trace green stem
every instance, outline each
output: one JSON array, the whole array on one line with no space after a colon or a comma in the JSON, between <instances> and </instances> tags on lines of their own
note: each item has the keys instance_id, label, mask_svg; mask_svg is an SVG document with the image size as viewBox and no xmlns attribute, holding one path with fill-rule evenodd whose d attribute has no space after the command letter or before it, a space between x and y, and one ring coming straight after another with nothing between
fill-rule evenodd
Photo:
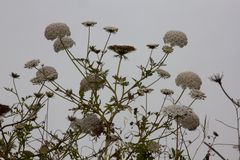
<instances>
[{"instance_id":1,"label":"green stem","mask_svg":"<svg viewBox=\"0 0 240 160\"><path fill-rule=\"evenodd\" d=\"M122 58L124 57L120 56L119 63L118 64L116 77L115 82L114 89L117 94L117 80L119 75L121 63L122 62Z\"/></svg>"}]
</instances>

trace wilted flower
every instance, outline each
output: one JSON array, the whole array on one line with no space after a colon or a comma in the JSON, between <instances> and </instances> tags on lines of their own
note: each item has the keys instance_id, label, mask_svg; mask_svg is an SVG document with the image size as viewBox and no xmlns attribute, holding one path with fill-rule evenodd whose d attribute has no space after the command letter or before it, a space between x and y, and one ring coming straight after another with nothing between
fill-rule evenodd
<instances>
[{"instance_id":1,"label":"wilted flower","mask_svg":"<svg viewBox=\"0 0 240 160\"><path fill-rule=\"evenodd\" d=\"M41 62L40 61L39 59L34 59L32 60L27 62L24 66L24 68L29 68L27 69L35 68L37 66L39 66L37 65Z\"/></svg>"},{"instance_id":2,"label":"wilted flower","mask_svg":"<svg viewBox=\"0 0 240 160\"><path fill-rule=\"evenodd\" d=\"M167 54L172 53L174 49L173 48L172 46L164 45L162 48L163 52Z\"/></svg>"},{"instance_id":3,"label":"wilted flower","mask_svg":"<svg viewBox=\"0 0 240 160\"><path fill-rule=\"evenodd\" d=\"M163 113L166 115L170 116L174 118L181 124L183 128L186 128L190 130L194 130L198 127L200 123L199 118L193 111L192 109L186 106L175 105L171 105L169 106L168 106L163 109Z\"/></svg>"},{"instance_id":4,"label":"wilted flower","mask_svg":"<svg viewBox=\"0 0 240 160\"><path fill-rule=\"evenodd\" d=\"M50 66L45 66L43 67L36 72L36 77L32 79L31 80L32 83L35 84L40 84L44 82L45 81L52 81L57 79L58 78L58 74L55 68L54 68Z\"/></svg>"},{"instance_id":5,"label":"wilted flower","mask_svg":"<svg viewBox=\"0 0 240 160\"><path fill-rule=\"evenodd\" d=\"M146 46L150 49L154 49L158 47L160 45L158 44L147 44Z\"/></svg>"},{"instance_id":6,"label":"wilted flower","mask_svg":"<svg viewBox=\"0 0 240 160\"><path fill-rule=\"evenodd\" d=\"M82 80L80 83L80 91L85 92L89 90L97 90L104 87L105 81L103 78L100 77L102 76L95 74L96 75L92 74L90 75L89 75L83 79Z\"/></svg>"},{"instance_id":7,"label":"wilted flower","mask_svg":"<svg viewBox=\"0 0 240 160\"><path fill-rule=\"evenodd\" d=\"M194 99L204 100L206 97L205 93L201 92L201 91L196 89L192 89L190 92L190 96Z\"/></svg>"},{"instance_id":8,"label":"wilted flower","mask_svg":"<svg viewBox=\"0 0 240 160\"><path fill-rule=\"evenodd\" d=\"M170 77L171 76L170 73L162 69L159 68L155 71L157 71L158 75L162 78L166 79Z\"/></svg>"},{"instance_id":9,"label":"wilted flower","mask_svg":"<svg viewBox=\"0 0 240 160\"><path fill-rule=\"evenodd\" d=\"M223 74L218 74L220 73L212 75L209 79L214 82L221 84L222 82Z\"/></svg>"},{"instance_id":10,"label":"wilted flower","mask_svg":"<svg viewBox=\"0 0 240 160\"><path fill-rule=\"evenodd\" d=\"M64 23L53 23L49 25L48 25L45 30L45 35L46 39L51 40L53 40L57 38L61 38L65 36L70 36L71 34L69 27Z\"/></svg>"},{"instance_id":11,"label":"wilted flower","mask_svg":"<svg viewBox=\"0 0 240 160\"><path fill-rule=\"evenodd\" d=\"M97 22L91 21L85 21L87 22L83 22L82 25L84 25L86 27L93 27L96 23L97 25Z\"/></svg>"},{"instance_id":12,"label":"wilted flower","mask_svg":"<svg viewBox=\"0 0 240 160\"><path fill-rule=\"evenodd\" d=\"M110 26L105 27L103 29L107 32L111 33L115 33L118 32L118 28Z\"/></svg>"},{"instance_id":13,"label":"wilted flower","mask_svg":"<svg viewBox=\"0 0 240 160\"><path fill-rule=\"evenodd\" d=\"M184 89L188 88L191 89L197 89L199 90L201 86L202 82L201 79L196 73L192 72L183 72L181 73L176 77L175 82L177 86L181 86Z\"/></svg>"},{"instance_id":14,"label":"wilted flower","mask_svg":"<svg viewBox=\"0 0 240 160\"><path fill-rule=\"evenodd\" d=\"M170 95L174 94L174 91L169 89L162 89L160 90L162 94L166 95Z\"/></svg>"},{"instance_id":15,"label":"wilted flower","mask_svg":"<svg viewBox=\"0 0 240 160\"><path fill-rule=\"evenodd\" d=\"M165 44L170 44L172 47L177 46L181 47L181 48L187 45L188 41L186 34L180 31L168 31L164 36L164 38L163 39Z\"/></svg>"},{"instance_id":16,"label":"wilted flower","mask_svg":"<svg viewBox=\"0 0 240 160\"><path fill-rule=\"evenodd\" d=\"M90 134L94 136L99 136L103 131L104 130L103 125L101 121L95 114L90 114L92 115L88 115L82 119L78 119L76 118L75 120L71 121L70 127L71 126L74 130L79 130L84 133Z\"/></svg>"},{"instance_id":17,"label":"wilted flower","mask_svg":"<svg viewBox=\"0 0 240 160\"><path fill-rule=\"evenodd\" d=\"M133 46L125 45L112 45L107 48L113 51L119 55L122 56L126 54L136 50Z\"/></svg>"},{"instance_id":18,"label":"wilted flower","mask_svg":"<svg viewBox=\"0 0 240 160\"><path fill-rule=\"evenodd\" d=\"M56 52L60 52L58 51L64 50L70 48L74 45L75 45L75 43L72 39L71 37L65 36L66 37L62 37L60 40L60 38L56 39L53 45L55 53Z\"/></svg>"}]
</instances>

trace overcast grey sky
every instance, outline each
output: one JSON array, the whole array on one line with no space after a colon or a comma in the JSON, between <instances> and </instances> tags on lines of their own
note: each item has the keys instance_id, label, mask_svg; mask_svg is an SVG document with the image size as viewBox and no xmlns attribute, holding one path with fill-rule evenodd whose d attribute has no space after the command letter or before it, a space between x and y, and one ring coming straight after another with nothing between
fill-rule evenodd
<instances>
[{"instance_id":1,"label":"overcast grey sky","mask_svg":"<svg viewBox=\"0 0 240 160\"><path fill-rule=\"evenodd\" d=\"M193 71L200 75L203 81L202 91L206 93L207 97L206 101L196 103L194 107L195 112L199 114L202 121L205 115L210 116L210 129L218 132L221 135L217 142L222 143L236 143L236 134L224 126L215 121L215 119L220 119L229 124L235 125L234 110L230 102L227 101L216 84L208 80L208 77L217 72L224 73L223 83L229 93L235 98L240 98L239 91L239 84L240 80L239 71L239 57L240 50L239 46L240 28L240 23L239 19L240 11L240 0L123 0L43 0L39 1L29 0L0 0L0 18L1 22L0 36L1 54L0 65L0 103L11 105L16 98L4 91L3 87L11 85L9 74L14 71L22 76L17 85L21 86L20 90L23 95L28 94L35 89L28 80L34 76L35 72L23 68L24 63L32 59L37 58L46 65L54 66L59 71L59 82L70 88L78 89L80 78L81 78L63 53L55 54L52 47L52 42L48 41L44 38L44 30L47 25L53 22L64 22L69 26L76 44L72 51L80 55L86 51L86 29L81 24L83 21L90 20L98 22L92 33L92 43L99 47L103 47L106 37L106 33L101 29L106 26L111 25L119 27L119 32L112 37L110 44L127 44L134 45L138 50L134 53L130 55L128 60L123 67L122 72L126 71L126 75L135 73L136 69L129 70L129 65L134 67L146 61L148 51L145 45L149 43L156 43L163 44L162 38L168 30L180 30L186 33L190 43L185 47L181 49L177 49L168 59L166 68L172 75L171 80L163 84L169 87L178 89L175 85L174 80L178 73L185 71ZM227 157L232 160L236 159L237 153L230 147L216 147ZM51 117L53 127L57 127L63 125L56 122L60 120L55 117ZM66 112L68 108L59 109L55 114L62 114ZM112 59L106 59L107 65L111 66L114 65ZM162 50L159 48L155 54L159 54ZM157 103L157 100L152 100L153 104Z\"/></svg>"}]
</instances>

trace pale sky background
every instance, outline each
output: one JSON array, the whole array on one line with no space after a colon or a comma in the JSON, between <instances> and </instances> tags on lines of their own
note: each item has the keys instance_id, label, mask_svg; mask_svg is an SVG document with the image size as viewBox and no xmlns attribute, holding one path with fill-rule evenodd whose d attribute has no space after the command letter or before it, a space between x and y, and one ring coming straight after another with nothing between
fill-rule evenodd
<instances>
[{"instance_id":1,"label":"pale sky background","mask_svg":"<svg viewBox=\"0 0 240 160\"><path fill-rule=\"evenodd\" d=\"M215 73L224 73L223 83L226 89L233 98L240 98L239 91L239 52L240 22L239 18L240 12L240 0L123 0L38 0L0 0L0 18L1 22L0 31L0 44L1 48L0 55L0 103L11 105L17 99L4 90L3 87L11 87L11 82L10 73L15 72L21 75L21 79L17 81L20 93L25 96L38 88L32 85L29 81L35 75L35 71L29 70L22 68L27 61L36 58L46 65L54 66L57 70L59 74L58 82L65 85L66 88L73 88L76 92L79 88L79 83L82 77L77 72L69 61L64 53L56 54L53 50L51 41L47 41L44 36L44 30L47 25L53 22L64 22L71 28L72 36L76 43L72 50L76 54L81 56L86 50L87 30L80 23L89 20L99 22L93 29L91 44L95 44L98 48L102 48L105 42L107 34L101 28L111 25L118 27L120 31L115 35L113 35L110 44L126 44L133 45L137 48L136 52L129 55L129 60L125 62L121 72L127 75L137 75L136 65L146 62L149 52L146 46L149 43L159 43L162 47L163 43L162 38L167 31L172 30L180 30L186 33L189 42L187 46L181 49L177 48L173 54L167 59L167 66L163 68L167 70L172 74L171 79L166 82L161 83L154 89L158 95L161 88L169 87L175 90L177 94L181 90L175 86L174 79L180 72L187 71L192 71L200 75L203 81L202 90L207 96L206 100L195 103L194 110L200 117L202 122L206 114L210 119L210 133L214 131L218 132L220 136L216 143L237 143L237 134L214 119L219 119L228 124L236 125L234 109L230 102L225 98L217 85L209 80L208 77ZM54 128L66 128L65 119L67 111L71 106L64 106L60 103L52 102L54 104L50 110L53 116L50 117L50 125ZM237 151L228 146L216 146L216 149L220 151L225 157L231 160L237 159ZM117 62L110 55L106 60L107 66L115 67ZM151 104L156 107L160 106L157 99L152 98ZM156 56L161 53L161 47L153 54ZM216 155L213 159L218 160Z\"/></svg>"}]
</instances>

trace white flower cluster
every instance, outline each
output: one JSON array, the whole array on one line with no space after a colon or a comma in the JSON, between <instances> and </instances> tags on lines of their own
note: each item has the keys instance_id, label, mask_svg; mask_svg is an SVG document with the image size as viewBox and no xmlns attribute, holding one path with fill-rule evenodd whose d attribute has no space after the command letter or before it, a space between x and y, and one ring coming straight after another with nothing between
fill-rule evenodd
<instances>
[{"instance_id":1,"label":"white flower cluster","mask_svg":"<svg viewBox=\"0 0 240 160\"><path fill-rule=\"evenodd\" d=\"M40 64L40 60L38 59L34 59L28 62L24 65L24 68L26 68L30 69L35 67L38 66L39 62Z\"/></svg>"},{"instance_id":2,"label":"white flower cluster","mask_svg":"<svg viewBox=\"0 0 240 160\"><path fill-rule=\"evenodd\" d=\"M174 94L174 91L170 89L162 89L160 90L162 94L166 95L170 95Z\"/></svg>"},{"instance_id":3,"label":"white flower cluster","mask_svg":"<svg viewBox=\"0 0 240 160\"><path fill-rule=\"evenodd\" d=\"M78 119L76 118L71 122L70 127L74 129L76 131L80 130L80 131L84 133L91 134L93 136L99 136L103 131L103 125L101 121L95 114L90 114L92 115L88 115L82 119Z\"/></svg>"},{"instance_id":4,"label":"white flower cluster","mask_svg":"<svg viewBox=\"0 0 240 160\"><path fill-rule=\"evenodd\" d=\"M202 91L194 89L192 89L189 94L190 94L190 95L193 99L204 100L206 97L205 93L202 92Z\"/></svg>"},{"instance_id":5,"label":"white flower cluster","mask_svg":"<svg viewBox=\"0 0 240 160\"><path fill-rule=\"evenodd\" d=\"M91 90L97 90L104 87L105 81L105 80L98 75L94 75L93 74L89 75L83 79L82 80L80 83L80 91L85 92Z\"/></svg>"},{"instance_id":6,"label":"white flower cluster","mask_svg":"<svg viewBox=\"0 0 240 160\"><path fill-rule=\"evenodd\" d=\"M72 39L72 38L68 36L64 36L66 37L62 37L60 40L60 38L56 39L53 45L55 53L56 52L60 52L58 51L64 50L70 48L74 45L75 45L75 43Z\"/></svg>"},{"instance_id":7,"label":"white flower cluster","mask_svg":"<svg viewBox=\"0 0 240 160\"><path fill-rule=\"evenodd\" d=\"M200 124L199 117L194 113L192 109L186 106L175 105L172 105L168 106L163 109L163 113L166 115L170 116L178 120L178 121L182 126L182 127L187 129L191 131L196 129L199 125Z\"/></svg>"},{"instance_id":8,"label":"white flower cluster","mask_svg":"<svg viewBox=\"0 0 240 160\"><path fill-rule=\"evenodd\" d=\"M69 27L64 23L52 23L48 25L45 30L45 36L47 40L55 40L57 38L61 38L65 36L70 36L71 34Z\"/></svg>"},{"instance_id":9,"label":"white flower cluster","mask_svg":"<svg viewBox=\"0 0 240 160\"><path fill-rule=\"evenodd\" d=\"M162 78L166 79L170 77L171 76L170 73L164 70L159 68L159 69L156 70L159 76Z\"/></svg>"},{"instance_id":10,"label":"white flower cluster","mask_svg":"<svg viewBox=\"0 0 240 160\"><path fill-rule=\"evenodd\" d=\"M176 46L178 46L182 48L183 47L187 45L188 41L186 34L180 31L168 31L164 36L163 41L164 39L164 43L169 44L173 47Z\"/></svg>"},{"instance_id":11,"label":"white flower cluster","mask_svg":"<svg viewBox=\"0 0 240 160\"><path fill-rule=\"evenodd\" d=\"M32 79L31 80L32 83L35 84L40 84L46 81L52 81L57 79L58 78L58 74L55 68L54 68L50 66L45 66L43 67L36 72L36 77Z\"/></svg>"},{"instance_id":12,"label":"white flower cluster","mask_svg":"<svg viewBox=\"0 0 240 160\"><path fill-rule=\"evenodd\" d=\"M177 86L181 86L184 89L188 88L191 89L198 89L198 91L201 87L202 83L201 79L196 73L192 72L183 72L181 73L176 77L175 82Z\"/></svg>"},{"instance_id":13,"label":"white flower cluster","mask_svg":"<svg viewBox=\"0 0 240 160\"><path fill-rule=\"evenodd\" d=\"M45 30L45 35L46 39L51 40L55 40L53 47L54 47L54 51L57 52L70 48L74 45L75 45L75 42L69 37L71 34L69 27L64 23L53 23L49 25L48 25Z\"/></svg>"}]
</instances>

